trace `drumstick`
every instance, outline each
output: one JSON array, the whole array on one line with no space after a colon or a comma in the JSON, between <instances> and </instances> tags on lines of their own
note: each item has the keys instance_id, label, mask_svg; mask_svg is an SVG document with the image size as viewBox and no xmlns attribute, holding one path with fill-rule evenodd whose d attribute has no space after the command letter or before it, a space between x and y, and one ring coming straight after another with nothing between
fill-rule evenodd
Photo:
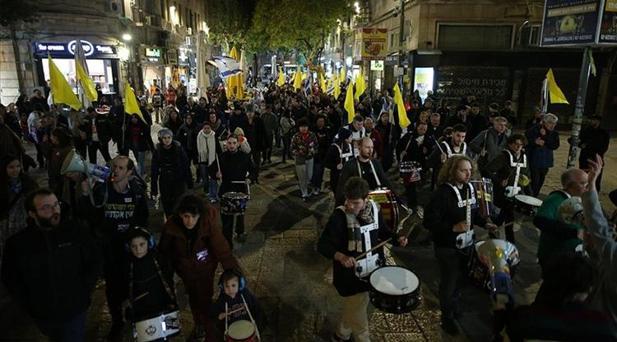
<instances>
[{"instance_id":1,"label":"drumstick","mask_svg":"<svg viewBox=\"0 0 617 342\"><path fill-rule=\"evenodd\" d=\"M389 238L380 243L363 253L353 258L356 259L360 259L362 258L373 251L382 247L388 243L393 239L391 238ZM406 238L408 237L415 226L417 224L414 224L404 236Z\"/></svg>"},{"instance_id":2,"label":"drumstick","mask_svg":"<svg viewBox=\"0 0 617 342\"><path fill-rule=\"evenodd\" d=\"M229 312L226 312L226 315L230 315L237 312L241 311L245 308L242 307L240 308L239 308Z\"/></svg>"},{"instance_id":3,"label":"drumstick","mask_svg":"<svg viewBox=\"0 0 617 342\"><path fill-rule=\"evenodd\" d=\"M136 297L133 301L134 302L135 302L143 298L149 294L149 292L146 292Z\"/></svg>"}]
</instances>

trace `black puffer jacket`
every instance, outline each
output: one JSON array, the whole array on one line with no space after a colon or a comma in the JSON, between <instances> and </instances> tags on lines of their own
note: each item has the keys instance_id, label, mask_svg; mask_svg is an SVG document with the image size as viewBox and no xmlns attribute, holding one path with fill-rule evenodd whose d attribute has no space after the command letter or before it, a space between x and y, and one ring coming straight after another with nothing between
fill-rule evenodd
<instances>
[{"instance_id":1,"label":"black puffer jacket","mask_svg":"<svg viewBox=\"0 0 617 342\"><path fill-rule=\"evenodd\" d=\"M55 322L63 322L87 310L90 303L91 295L102 265L99 250L85 227L77 221L66 221L53 230L44 230L31 222L26 229L11 237L7 242L3 261L2 280L10 293L34 319Z\"/></svg>"}]
</instances>

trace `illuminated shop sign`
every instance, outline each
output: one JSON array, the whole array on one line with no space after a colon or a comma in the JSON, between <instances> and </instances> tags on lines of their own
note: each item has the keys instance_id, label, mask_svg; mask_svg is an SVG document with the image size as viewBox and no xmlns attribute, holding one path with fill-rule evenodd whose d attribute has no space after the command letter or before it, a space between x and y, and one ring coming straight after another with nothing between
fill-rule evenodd
<instances>
[{"instance_id":1,"label":"illuminated shop sign","mask_svg":"<svg viewBox=\"0 0 617 342\"><path fill-rule=\"evenodd\" d=\"M37 57L46 57L48 54L56 58L73 58L75 50L76 40L73 40L67 43L49 42L34 42L34 52ZM86 57L99 58L118 58L116 47L111 45L95 44L85 40L81 40L83 50Z\"/></svg>"}]
</instances>

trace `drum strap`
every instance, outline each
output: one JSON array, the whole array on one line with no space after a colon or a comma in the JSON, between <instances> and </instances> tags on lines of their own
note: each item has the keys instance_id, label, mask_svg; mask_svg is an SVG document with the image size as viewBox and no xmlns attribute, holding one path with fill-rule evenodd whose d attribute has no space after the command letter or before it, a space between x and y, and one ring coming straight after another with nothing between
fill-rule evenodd
<instances>
[{"instance_id":1,"label":"drum strap","mask_svg":"<svg viewBox=\"0 0 617 342\"><path fill-rule=\"evenodd\" d=\"M379 228L378 215L378 207L374 201L369 200L370 206L366 206L364 210L359 215L362 220L368 223L361 227L356 215L347 213L344 206L336 207L345 213L348 232L348 244L347 249L350 251L354 251L362 253L365 250L362 245L364 239L366 250L372 249L370 238L370 233L371 231Z\"/></svg>"},{"instance_id":2,"label":"drum strap","mask_svg":"<svg viewBox=\"0 0 617 342\"><path fill-rule=\"evenodd\" d=\"M348 161L351 156L352 158L353 153L352 151L346 152L348 153L343 153L341 146L335 143L331 144L336 147L339 153L339 157L343 162L347 162Z\"/></svg>"},{"instance_id":3,"label":"drum strap","mask_svg":"<svg viewBox=\"0 0 617 342\"><path fill-rule=\"evenodd\" d=\"M374 165L373 166L372 160L369 159L369 164L371 168L371 170L376 182L377 188L381 188L381 183L378 176L377 176ZM358 176L361 177L362 177L362 171L359 160L357 158L356 160L358 172Z\"/></svg>"},{"instance_id":4,"label":"drum strap","mask_svg":"<svg viewBox=\"0 0 617 342\"><path fill-rule=\"evenodd\" d=\"M448 159L449 158L455 155L466 155L466 147L467 147L465 142L463 142L461 147L460 148L459 153L454 153L452 148L451 148L450 144L445 141L442 142L446 149L447 155Z\"/></svg>"},{"instance_id":5,"label":"drum strap","mask_svg":"<svg viewBox=\"0 0 617 342\"><path fill-rule=\"evenodd\" d=\"M242 300L249 317L251 322L253 323L255 329L256 337L259 339L257 340L261 340L257 324L254 319L252 314L243 295L241 293L240 295Z\"/></svg>"},{"instance_id":6,"label":"drum strap","mask_svg":"<svg viewBox=\"0 0 617 342\"><path fill-rule=\"evenodd\" d=\"M470 191L466 191L466 198L464 201L462 198L460 191L457 186L453 185L449 183L445 183L447 184L452 188L454 192L457 197L458 203L458 207L460 208L464 207L468 205L470 206L475 204L476 202L476 196L474 187L470 183L466 183ZM471 196L469 198L468 196L470 192Z\"/></svg>"},{"instance_id":7,"label":"drum strap","mask_svg":"<svg viewBox=\"0 0 617 342\"><path fill-rule=\"evenodd\" d=\"M175 294L165 279L163 275L159 263L154 256L153 259L158 276L162 283L166 292L171 300L175 302L176 298ZM134 272L134 263L131 261L129 269L129 299L133 299L133 294L134 278L133 280Z\"/></svg>"}]
</instances>

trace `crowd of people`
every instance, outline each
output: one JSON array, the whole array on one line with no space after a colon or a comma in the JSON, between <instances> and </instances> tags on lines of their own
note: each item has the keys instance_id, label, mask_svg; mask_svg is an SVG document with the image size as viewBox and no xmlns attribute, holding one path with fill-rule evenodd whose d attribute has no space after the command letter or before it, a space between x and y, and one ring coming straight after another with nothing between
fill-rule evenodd
<instances>
[{"instance_id":1,"label":"crowd of people","mask_svg":"<svg viewBox=\"0 0 617 342\"><path fill-rule=\"evenodd\" d=\"M504 225L506 241L516 245L513 224L517 193L538 197L560 141L556 128L558 116L537 109L525 127L519 125L511 103L485 103L470 95L456 102L412 93L406 113L399 113L388 90L363 95L355 104L355 114L349 123L342 97L321 93L317 86L295 90L291 85L273 86L254 92L250 100L229 100L223 87L212 88L195 102L183 85L162 90L154 83L147 92L138 91L141 115L125 113L121 97L103 98L81 113L48 104L40 91L0 108L0 242L2 281L9 293L30 314L43 334L55 341L83 341L85 320L94 286L102 277L112 323L109 338L119 339L126 324L178 309L173 274L177 274L187 292L195 326L190 338L217 340L233 320L250 319L260 328L266 323L261 308L246 286L246 278L234 254L234 244L247 241L243 212L236 207L250 195L250 185L260 183L260 171L273 166L273 156L293 165L302 202L331 192L336 207L318 242L318 252L333 261L334 285L344 300L341 321L332 337L333 341L369 341L367 282L359 280L378 267L384 252L372 249L387 238L404 247L408 243L369 194L378 189L394 190L392 182L400 182L406 191L393 197L424 217L423 225L431 234L440 275L439 294L442 330L451 335L458 334L459 297L474 241L473 226L484 226L493 237ZM617 323L615 258L617 249L598 201L603 155L608 151L609 135L600 125L600 117L592 116L580 135L580 169L566 169L561 178L563 190L548 194L533 222L542 231L538 253L544 283L533 305L516 307L511 302L495 314L495 341L504 330L513 341L528 338L562 339L571 336L597 336L601 341L617 336L611 326ZM158 241L148 227L155 200L159 203L166 219ZM476 182L493 188L495 213L482 212ZM220 263L225 271L219 280L220 295L214 302L216 268ZM46 169L47 181L32 178L32 168ZM400 128L400 115L406 115L412 124ZM433 190L428 201L421 200L420 191ZM110 170L94 182L94 170ZM84 170L66 167L80 159ZM37 155L30 156L26 145L33 145ZM574 252L580 244L589 256ZM156 142L151 139L154 126L158 129ZM587 323L573 326L573 317Z\"/></svg>"}]
</instances>

